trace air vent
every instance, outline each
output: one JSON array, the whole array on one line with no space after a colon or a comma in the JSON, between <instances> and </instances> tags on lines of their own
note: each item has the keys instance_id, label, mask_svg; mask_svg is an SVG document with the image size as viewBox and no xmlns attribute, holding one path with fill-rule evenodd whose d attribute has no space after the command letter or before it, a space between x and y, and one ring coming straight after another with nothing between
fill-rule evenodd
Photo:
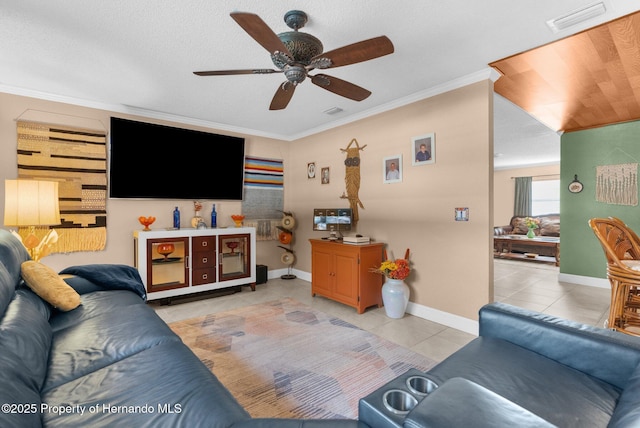
<instances>
[{"instance_id":1,"label":"air vent","mask_svg":"<svg viewBox=\"0 0 640 428\"><path fill-rule=\"evenodd\" d=\"M607 10L604 2L599 2L571 12L560 17L547 21L547 24L554 33L557 33L568 28L596 17L605 14Z\"/></svg>"},{"instance_id":2,"label":"air vent","mask_svg":"<svg viewBox=\"0 0 640 428\"><path fill-rule=\"evenodd\" d=\"M343 111L344 110L338 107L334 107L324 111L323 113L330 115L333 115L339 113Z\"/></svg>"}]
</instances>

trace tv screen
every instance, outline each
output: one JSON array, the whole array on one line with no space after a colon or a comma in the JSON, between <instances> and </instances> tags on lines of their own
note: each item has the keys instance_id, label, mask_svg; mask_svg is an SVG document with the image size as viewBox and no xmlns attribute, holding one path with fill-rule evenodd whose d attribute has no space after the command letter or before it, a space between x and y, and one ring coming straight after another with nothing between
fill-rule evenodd
<instances>
[{"instance_id":1,"label":"tv screen","mask_svg":"<svg viewBox=\"0 0 640 428\"><path fill-rule=\"evenodd\" d=\"M314 209L313 231L347 231L351 230L352 220L352 210L347 208L334 208L330 209Z\"/></svg>"},{"instance_id":2,"label":"tv screen","mask_svg":"<svg viewBox=\"0 0 640 428\"><path fill-rule=\"evenodd\" d=\"M244 162L244 138L235 137L111 117L110 145L109 192L110 198L155 199L232 200L243 200Z\"/></svg>"}]
</instances>

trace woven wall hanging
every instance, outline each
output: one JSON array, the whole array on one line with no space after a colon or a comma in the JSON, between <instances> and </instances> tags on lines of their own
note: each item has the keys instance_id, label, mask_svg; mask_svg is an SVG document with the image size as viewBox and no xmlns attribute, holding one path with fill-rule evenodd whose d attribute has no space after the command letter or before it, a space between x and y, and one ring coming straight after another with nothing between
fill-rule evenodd
<instances>
[{"instance_id":1,"label":"woven wall hanging","mask_svg":"<svg viewBox=\"0 0 640 428\"><path fill-rule=\"evenodd\" d=\"M107 187L106 164L106 133L102 132L33 122L17 121L17 140L18 178L40 180L55 181L59 182L59 198L62 225L54 227L60 238L52 252L64 253L68 252L104 250L106 243L106 193ZM24 237L28 232L28 228L20 228L19 233ZM48 228L36 232L44 235Z\"/></svg>"},{"instance_id":2,"label":"woven wall hanging","mask_svg":"<svg viewBox=\"0 0 640 428\"><path fill-rule=\"evenodd\" d=\"M354 137L349 144L346 149L341 149L341 151L346 153L345 166L345 173L346 195L344 194L340 197L348 199L353 216L353 225L355 226L359 220L358 207L365 209L359 198L360 176L360 153L367 145L360 146ZM355 143L355 147L351 146Z\"/></svg>"},{"instance_id":3,"label":"woven wall hanging","mask_svg":"<svg viewBox=\"0 0 640 428\"><path fill-rule=\"evenodd\" d=\"M638 205L638 175L637 171L638 167L638 163L627 163L629 164L608 165L596 167L596 201L610 204L636 206Z\"/></svg>"},{"instance_id":4,"label":"woven wall hanging","mask_svg":"<svg viewBox=\"0 0 640 428\"><path fill-rule=\"evenodd\" d=\"M281 223L282 213L284 206L284 164L282 159L251 157L246 156L245 160L244 181L244 198L242 202L242 214L245 215L244 226L256 228L256 237L257 241L278 240L280 231L277 226Z\"/></svg>"}]
</instances>

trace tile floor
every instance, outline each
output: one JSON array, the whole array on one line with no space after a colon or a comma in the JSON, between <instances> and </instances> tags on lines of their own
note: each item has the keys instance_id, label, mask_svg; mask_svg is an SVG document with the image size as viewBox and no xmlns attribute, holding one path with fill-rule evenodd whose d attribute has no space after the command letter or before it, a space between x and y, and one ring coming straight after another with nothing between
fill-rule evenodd
<instances>
[{"instance_id":1,"label":"tile floor","mask_svg":"<svg viewBox=\"0 0 640 428\"><path fill-rule=\"evenodd\" d=\"M170 305L161 306L156 303L151 304L157 312L167 323L281 298L291 297L320 311L332 314L362 328L438 361L442 360L474 338L473 335L408 314L403 319L391 319L385 316L384 308L372 308L360 315L352 308L321 297L311 297L310 283L298 279L284 280L277 278L256 286L256 291L252 293L248 287L243 287L242 292L224 296L183 302L177 301ZM494 288L495 300L593 325L602 326L608 314L610 290L558 282L558 267L522 261L494 260Z\"/></svg>"}]
</instances>

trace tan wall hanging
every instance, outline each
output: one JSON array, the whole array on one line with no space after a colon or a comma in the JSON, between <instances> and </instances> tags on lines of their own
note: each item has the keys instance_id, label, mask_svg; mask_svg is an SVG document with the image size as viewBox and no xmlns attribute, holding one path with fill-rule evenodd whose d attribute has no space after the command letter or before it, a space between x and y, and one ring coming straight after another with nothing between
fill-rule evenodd
<instances>
[{"instance_id":1,"label":"tan wall hanging","mask_svg":"<svg viewBox=\"0 0 640 428\"><path fill-rule=\"evenodd\" d=\"M365 209L359 198L360 176L360 153L367 145L360 146L354 137L349 144L346 149L341 149L341 151L346 153L345 166L345 174L346 196L344 192L341 198L348 199L353 216L353 225L355 226L359 220L358 207ZM355 147L351 146L355 143Z\"/></svg>"},{"instance_id":2,"label":"tan wall hanging","mask_svg":"<svg viewBox=\"0 0 640 428\"><path fill-rule=\"evenodd\" d=\"M106 133L102 132L33 122L17 121L17 138L18 178L40 180L55 181L59 183L60 212L62 224L54 228L59 235L59 239L52 252L64 253L68 252L104 250L106 243L106 196L107 188L106 165ZM27 228L20 228L19 233L25 237L28 232ZM40 230L39 234L45 235L46 230Z\"/></svg>"}]
</instances>

